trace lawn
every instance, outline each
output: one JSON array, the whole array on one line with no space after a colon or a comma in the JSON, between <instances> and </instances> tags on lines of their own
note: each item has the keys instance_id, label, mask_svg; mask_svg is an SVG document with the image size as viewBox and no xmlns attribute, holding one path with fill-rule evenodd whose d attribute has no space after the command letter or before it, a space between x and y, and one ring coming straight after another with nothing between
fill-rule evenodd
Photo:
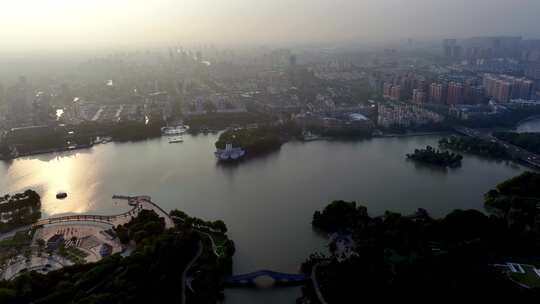
<instances>
[{"instance_id":1,"label":"lawn","mask_svg":"<svg viewBox=\"0 0 540 304\"><path fill-rule=\"evenodd\" d=\"M540 276L538 276L534 270L534 267L529 265L521 265L525 271L525 273L524 274L518 273L510 273L510 277L516 281L520 283L528 286L532 288L540 288Z\"/></svg>"}]
</instances>

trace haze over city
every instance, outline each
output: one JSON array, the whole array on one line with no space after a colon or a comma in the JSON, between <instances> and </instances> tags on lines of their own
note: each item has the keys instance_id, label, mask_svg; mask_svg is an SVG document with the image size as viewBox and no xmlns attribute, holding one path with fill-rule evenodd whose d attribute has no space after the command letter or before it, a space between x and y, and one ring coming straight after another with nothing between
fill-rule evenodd
<instances>
[{"instance_id":1,"label":"haze over city","mask_svg":"<svg viewBox=\"0 0 540 304\"><path fill-rule=\"evenodd\" d=\"M517 303L534 303L540 299L540 14L540 0L15 0L0 0L0 304L129 304L152 303L208 304L350 304L372 299L395 302L483 299L485 303L510 299Z\"/></svg>"},{"instance_id":2,"label":"haze over city","mask_svg":"<svg viewBox=\"0 0 540 304\"><path fill-rule=\"evenodd\" d=\"M264 44L294 44L319 42L350 42L363 43L380 42L411 38L418 39L432 39L446 37L464 37L480 35L515 35L536 36L540 33L536 24L540 7L540 2L535 0L408 0L334 0L263 0L259 1L243 0L220 1L206 0L158 0L154 1L134 0L28 0L14 1L2 0L0 14L0 38L2 42L2 52L11 51L27 52L33 50L70 50L130 47L161 46L179 42L188 45L200 43L212 43L225 46Z\"/></svg>"}]
</instances>

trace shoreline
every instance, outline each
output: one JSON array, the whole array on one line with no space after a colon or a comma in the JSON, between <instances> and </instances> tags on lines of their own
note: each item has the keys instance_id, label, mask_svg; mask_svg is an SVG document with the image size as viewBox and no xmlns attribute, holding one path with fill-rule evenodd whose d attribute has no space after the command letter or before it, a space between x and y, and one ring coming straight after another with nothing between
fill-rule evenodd
<instances>
[{"instance_id":1,"label":"shoreline","mask_svg":"<svg viewBox=\"0 0 540 304\"><path fill-rule=\"evenodd\" d=\"M402 134L395 134L391 133L378 135L373 135L372 138L390 138L411 137L427 136L436 135L445 135L455 133L451 131L434 131L432 132L414 132Z\"/></svg>"},{"instance_id":2,"label":"shoreline","mask_svg":"<svg viewBox=\"0 0 540 304\"><path fill-rule=\"evenodd\" d=\"M73 147L56 148L36 151L31 152L18 155L16 157L0 158L0 161L8 162L20 158L31 156L55 153L60 153L80 150L89 149L101 143L92 143L92 144ZM409 132L403 134L389 133L375 134L370 137L363 138L363 139L384 138L399 138L414 137L444 135L454 134L450 129L449 131L443 131ZM536 119L540 119L540 115L533 115L518 122L514 128L503 128L509 131L516 131L519 125ZM334 138L325 136L310 140L299 140L297 141L306 143L316 141L330 141L339 140L339 138ZM192 136L196 136L197 134L187 133ZM216 133L209 133L212 134L220 134L218 133L224 130L221 130ZM110 141L113 142L124 142L122 141ZM162 135L161 138L166 136ZM288 141L282 144L286 144Z\"/></svg>"}]
</instances>

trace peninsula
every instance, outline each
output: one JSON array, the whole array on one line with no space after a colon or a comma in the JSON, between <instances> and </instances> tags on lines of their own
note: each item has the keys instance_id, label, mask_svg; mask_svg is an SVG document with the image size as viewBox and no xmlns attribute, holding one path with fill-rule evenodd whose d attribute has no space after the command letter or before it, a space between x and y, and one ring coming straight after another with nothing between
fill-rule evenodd
<instances>
[{"instance_id":1,"label":"peninsula","mask_svg":"<svg viewBox=\"0 0 540 304\"><path fill-rule=\"evenodd\" d=\"M359 295L387 300L402 298L412 298L419 294L429 297L445 294L457 299L467 298L475 295L491 299L513 295L518 298L533 296L540 285L540 276L536 259L539 249L535 241L540 235L537 223L538 210L535 206L540 197L537 185L540 180L540 174L528 172L500 184L486 194L485 203L489 216L477 210L456 210L441 218L433 218L425 209L418 209L414 214L404 215L388 211L380 216L371 217L366 208L353 202L335 201L313 216L313 227L329 234L329 255L314 253L302 266L303 273L312 277L304 287L304 301L323 303L347 303L349 299L356 299Z\"/></svg>"},{"instance_id":2,"label":"peninsula","mask_svg":"<svg viewBox=\"0 0 540 304\"><path fill-rule=\"evenodd\" d=\"M226 236L227 226L221 221L207 222L191 217L180 211L173 211L169 214L164 211L148 197L126 197L116 196L117 200L126 198L133 209L124 214L113 216L84 215L44 219L36 223L28 234L32 244L28 245L27 258L13 257L10 263L1 267L4 281L0 281L0 300L4 303L127 303L150 302L215 303L223 299L223 277L231 272L234 243ZM13 244L16 240L9 240L5 245Z\"/></svg>"}]
</instances>

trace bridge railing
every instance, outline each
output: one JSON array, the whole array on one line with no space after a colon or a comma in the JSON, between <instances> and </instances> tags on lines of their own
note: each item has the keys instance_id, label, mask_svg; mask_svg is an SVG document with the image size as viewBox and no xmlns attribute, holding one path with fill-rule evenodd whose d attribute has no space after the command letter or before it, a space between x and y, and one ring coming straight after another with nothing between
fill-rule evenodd
<instances>
[{"instance_id":1,"label":"bridge railing","mask_svg":"<svg viewBox=\"0 0 540 304\"><path fill-rule=\"evenodd\" d=\"M121 214L108 216L96 215L75 215L65 216L54 218L43 219L39 221L32 225L34 228L40 226L57 223L71 221L87 221L104 222L112 224L114 221L123 217L131 216L136 213L143 209L141 205L142 202L149 204L164 214L164 216L169 217L168 213L164 210L158 205L151 201L151 196L136 196L134 197L118 195L114 195L112 199L126 199L134 203L129 205L135 206L127 212Z\"/></svg>"},{"instance_id":2,"label":"bridge railing","mask_svg":"<svg viewBox=\"0 0 540 304\"><path fill-rule=\"evenodd\" d=\"M252 284L256 278L266 276L270 277L279 283L280 282L303 282L308 278L303 274L294 274L282 273L266 270L261 270L255 272L244 274L231 276L225 279L225 283L238 284Z\"/></svg>"},{"instance_id":3,"label":"bridge railing","mask_svg":"<svg viewBox=\"0 0 540 304\"><path fill-rule=\"evenodd\" d=\"M129 211L121 214L108 216L100 215L75 215L65 216L53 218L49 218L40 220L33 225L33 227L70 221L90 221L111 223L120 218L130 216L135 212L141 208L138 206L136 206Z\"/></svg>"}]
</instances>

